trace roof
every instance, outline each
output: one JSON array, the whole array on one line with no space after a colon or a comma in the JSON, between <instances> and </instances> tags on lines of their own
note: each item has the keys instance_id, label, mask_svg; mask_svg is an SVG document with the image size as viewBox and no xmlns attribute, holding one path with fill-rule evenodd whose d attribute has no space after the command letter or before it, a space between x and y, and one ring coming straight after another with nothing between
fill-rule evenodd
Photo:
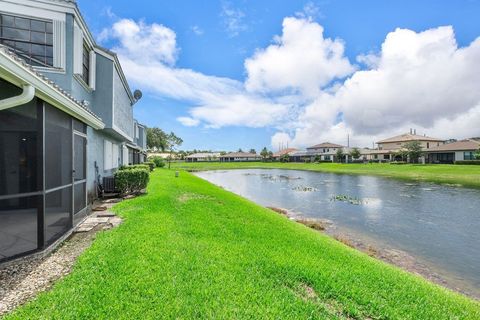
<instances>
[{"instance_id":1,"label":"roof","mask_svg":"<svg viewBox=\"0 0 480 320\"><path fill-rule=\"evenodd\" d=\"M439 139L431 137L407 133L406 133L379 141L376 143L383 143L398 142L419 141L433 141L435 142L444 141L443 139Z\"/></svg>"},{"instance_id":2,"label":"roof","mask_svg":"<svg viewBox=\"0 0 480 320\"><path fill-rule=\"evenodd\" d=\"M1 77L15 85L20 86L27 84L32 85L35 89L35 95L58 108L68 113L74 117L81 120L96 129L103 129L105 125L100 118L85 105L44 75L37 71L5 46L0 45L0 73Z\"/></svg>"},{"instance_id":3,"label":"roof","mask_svg":"<svg viewBox=\"0 0 480 320\"><path fill-rule=\"evenodd\" d=\"M280 157L284 155L292 153L298 151L298 149L294 148L288 148L277 152L273 154L273 157Z\"/></svg>"},{"instance_id":4,"label":"roof","mask_svg":"<svg viewBox=\"0 0 480 320\"><path fill-rule=\"evenodd\" d=\"M328 148L344 148L344 146L328 142L324 142L307 148L308 149Z\"/></svg>"},{"instance_id":5,"label":"roof","mask_svg":"<svg viewBox=\"0 0 480 320\"><path fill-rule=\"evenodd\" d=\"M425 151L429 152L433 152L452 151L463 151L476 150L480 149L480 141L478 141L471 139L467 139L459 141L445 144L444 144L437 147L430 148Z\"/></svg>"},{"instance_id":6,"label":"roof","mask_svg":"<svg viewBox=\"0 0 480 320\"><path fill-rule=\"evenodd\" d=\"M220 156L222 157L226 157L247 158L259 157L257 158L261 157L260 156L256 154L244 152L233 152Z\"/></svg>"},{"instance_id":7,"label":"roof","mask_svg":"<svg viewBox=\"0 0 480 320\"><path fill-rule=\"evenodd\" d=\"M215 157L219 157L220 155L220 153L196 153L188 156L185 158L202 158Z\"/></svg>"}]
</instances>

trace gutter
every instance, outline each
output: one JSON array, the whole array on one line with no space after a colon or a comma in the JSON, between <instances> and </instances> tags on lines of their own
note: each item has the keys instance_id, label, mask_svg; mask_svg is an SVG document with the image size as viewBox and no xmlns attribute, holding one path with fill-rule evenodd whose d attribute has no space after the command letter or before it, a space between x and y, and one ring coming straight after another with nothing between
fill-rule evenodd
<instances>
[{"instance_id":1,"label":"gutter","mask_svg":"<svg viewBox=\"0 0 480 320\"><path fill-rule=\"evenodd\" d=\"M32 85L26 84L28 85L23 85L23 90L21 94L17 96L12 97L2 100L0 100L0 111L28 103L28 102L32 101L35 95L35 89Z\"/></svg>"}]
</instances>

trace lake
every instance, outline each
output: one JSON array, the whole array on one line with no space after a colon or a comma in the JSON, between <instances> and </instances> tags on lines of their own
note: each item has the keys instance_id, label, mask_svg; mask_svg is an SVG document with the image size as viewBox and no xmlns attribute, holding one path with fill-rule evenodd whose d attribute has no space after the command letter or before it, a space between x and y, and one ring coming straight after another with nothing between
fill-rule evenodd
<instances>
[{"instance_id":1,"label":"lake","mask_svg":"<svg viewBox=\"0 0 480 320\"><path fill-rule=\"evenodd\" d=\"M238 169L200 172L194 173L199 177L253 201L263 206L282 208L298 213L307 218L329 219L337 226L353 233L360 237L365 236L379 244L404 251L418 259L441 276L454 281L454 285L463 286L466 291L475 291L474 295L479 296L480 290L480 190L425 183L405 181L380 177L275 169Z\"/></svg>"}]
</instances>

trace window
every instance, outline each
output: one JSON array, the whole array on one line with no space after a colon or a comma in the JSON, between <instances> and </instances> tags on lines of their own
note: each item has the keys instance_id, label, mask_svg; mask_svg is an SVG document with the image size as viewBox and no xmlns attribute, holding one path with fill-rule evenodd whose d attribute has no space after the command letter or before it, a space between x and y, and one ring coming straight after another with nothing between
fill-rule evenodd
<instances>
[{"instance_id":1,"label":"window","mask_svg":"<svg viewBox=\"0 0 480 320\"><path fill-rule=\"evenodd\" d=\"M119 150L118 145L115 144L110 141L106 140L105 139L104 146L104 170L110 170L118 167Z\"/></svg>"},{"instance_id":2,"label":"window","mask_svg":"<svg viewBox=\"0 0 480 320\"><path fill-rule=\"evenodd\" d=\"M429 142L428 141L427 144L427 150L430 146Z\"/></svg>"},{"instance_id":3,"label":"window","mask_svg":"<svg viewBox=\"0 0 480 320\"><path fill-rule=\"evenodd\" d=\"M474 153L475 152L464 152L464 160L475 160Z\"/></svg>"},{"instance_id":4,"label":"window","mask_svg":"<svg viewBox=\"0 0 480 320\"><path fill-rule=\"evenodd\" d=\"M86 44L84 42L83 49L83 53L82 68L83 66L82 74L82 78L86 84L89 84L90 62L90 52Z\"/></svg>"},{"instance_id":5,"label":"window","mask_svg":"<svg viewBox=\"0 0 480 320\"><path fill-rule=\"evenodd\" d=\"M35 66L48 67L53 67L53 21L45 21L14 16L4 14L0 14L0 43L11 48L15 53L21 57L28 63Z\"/></svg>"}]
</instances>

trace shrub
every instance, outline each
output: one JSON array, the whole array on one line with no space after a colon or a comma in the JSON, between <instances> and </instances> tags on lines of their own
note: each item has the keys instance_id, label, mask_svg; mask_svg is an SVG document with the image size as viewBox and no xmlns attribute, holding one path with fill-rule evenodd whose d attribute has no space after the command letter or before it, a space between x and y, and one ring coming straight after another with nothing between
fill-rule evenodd
<instances>
[{"instance_id":1,"label":"shrub","mask_svg":"<svg viewBox=\"0 0 480 320\"><path fill-rule=\"evenodd\" d=\"M159 168L163 168L165 165L164 159L158 156L153 156L155 157L152 157L148 160L150 161L156 164L154 165Z\"/></svg>"},{"instance_id":2,"label":"shrub","mask_svg":"<svg viewBox=\"0 0 480 320\"><path fill-rule=\"evenodd\" d=\"M138 169L144 169L150 171L150 166L146 164L140 164L136 165L122 166L119 168L119 171L131 170Z\"/></svg>"},{"instance_id":3,"label":"shrub","mask_svg":"<svg viewBox=\"0 0 480 320\"><path fill-rule=\"evenodd\" d=\"M332 161L330 160L319 160L315 161L315 163L332 163Z\"/></svg>"},{"instance_id":4,"label":"shrub","mask_svg":"<svg viewBox=\"0 0 480 320\"><path fill-rule=\"evenodd\" d=\"M135 169L121 170L117 171L114 175L115 179L115 186L118 192L122 194L127 194L132 193L139 192L147 187L149 180L149 169L145 168L133 168Z\"/></svg>"},{"instance_id":5,"label":"shrub","mask_svg":"<svg viewBox=\"0 0 480 320\"><path fill-rule=\"evenodd\" d=\"M390 164L395 165L400 165L407 164L407 162L405 161L391 161Z\"/></svg>"},{"instance_id":6,"label":"shrub","mask_svg":"<svg viewBox=\"0 0 480 320\"><path fill-rule=\"evenodd\" d=\"M480 165L480 160L462 160L458 161L453 162L458 165Z\"/></svg>"},{"instance_id":7,"label":"shrub","mask_svg":"<svg viewBox=\"0 0 480 320\"><path fill-rule=\"evenodd\" d=\"M150 171L153 171L156 166L154 162L152 161L150 161L142 163L149 166Z\"/></svg>"}]
</instances>

